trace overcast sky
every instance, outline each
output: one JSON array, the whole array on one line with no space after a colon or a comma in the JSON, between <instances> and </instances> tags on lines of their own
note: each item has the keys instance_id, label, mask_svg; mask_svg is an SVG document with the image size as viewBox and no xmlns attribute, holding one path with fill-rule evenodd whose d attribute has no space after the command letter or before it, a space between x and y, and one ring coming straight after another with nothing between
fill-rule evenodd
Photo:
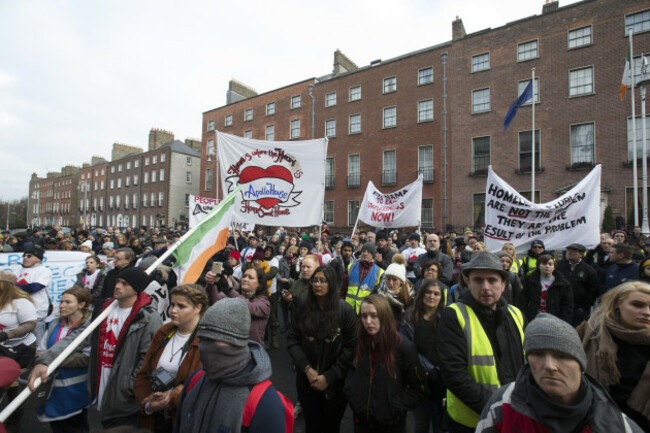
<instances>
[{"instance_id":1,"label":"overcast sky","mask_svg":"<svg viewBox=\"0 0 650 433\"><path fill-rule=\"evenodd\" d=\"M171 130L178 139L201 136L201 113L224 104L228 81L233 77L255 88L260 93L298 81L331 73L334 51L338 48L361 67L376 59L385 59L451 40L451 23L458 14L468 33L501 26L511 21L541 13L544 0L340 0L210 1L200 0L102 1L0 0L0 146L2 158L0 200L14 200L27 195L29 178L34 171L40 176L68 164L79 165L97 154L109 160L112 143L120 142L146 148L149 129L155 127ZM576 0L560 0L561 7Z\"/></svg>"}]
</instances>

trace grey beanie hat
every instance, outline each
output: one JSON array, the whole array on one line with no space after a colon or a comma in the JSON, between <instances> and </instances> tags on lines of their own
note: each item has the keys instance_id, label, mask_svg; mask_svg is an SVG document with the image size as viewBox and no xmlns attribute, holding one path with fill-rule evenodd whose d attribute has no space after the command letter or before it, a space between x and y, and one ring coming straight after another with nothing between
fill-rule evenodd
<instances>
[{"instance_id":1,"label":"grey beanie hat","mask_svg":"<svg viewBox=\"0 0 650 433\"><path fill-rule=\"evenodd\" d=\"M362 252L365 250L369 251L372 255L373 257L373 259L377 252L375 244L371 242L367 242L363 244L361 251Z\"/></svg>"},{"instance_id":2,"label":"grey beanie hat","mask_svg":"<svg viewBox=\"0 0 650 433\"><path fill-rule=\"evenodd\" d=\"M249 310L246 301L240 298L224 298L214 304L206 311L198 325L197 337L228 343L239 347L243 347L247 346L250 332L251 318Z\"/></svg>"},{"instance_id":3,"label":"grey beanie hat","mask_svg":"<svg viewBox=\"0 0 650 433\"><path fill-rule=\"evenodd\" d=\"M566 354L575 359L580 365L582 371L585 371L587 362L586 355L579 337L575 329L566 322L553 315L546 313L539 313L527 326L525 330L524 347L526 354L536 350L552 350Z\"/></svg>"}]
</instances>

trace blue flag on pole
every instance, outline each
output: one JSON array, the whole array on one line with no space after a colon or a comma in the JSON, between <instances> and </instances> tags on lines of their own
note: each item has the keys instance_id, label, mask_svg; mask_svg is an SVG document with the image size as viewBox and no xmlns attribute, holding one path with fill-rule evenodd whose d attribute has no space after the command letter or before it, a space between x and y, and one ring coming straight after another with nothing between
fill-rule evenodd
<instances>
[{"instance_id":1,"label":"blue flag on pole","mask_svg":"<svg viewBox=\"0 0 650 433\"><path fill-rule=\"evenodd\" d=\"M505 117L503 126L504 130L506 130L518 111L518 108L532 98L533 94L532 83L531 79L522 94L518 98L510 107Z\"/></svg>"}]
</instances>

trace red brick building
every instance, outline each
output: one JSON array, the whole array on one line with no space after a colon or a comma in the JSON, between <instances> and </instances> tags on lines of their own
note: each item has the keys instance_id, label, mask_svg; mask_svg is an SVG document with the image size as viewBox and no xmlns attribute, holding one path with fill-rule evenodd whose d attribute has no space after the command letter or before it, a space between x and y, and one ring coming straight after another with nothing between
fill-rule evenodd
<instances>
[{"instance_id":1,"label":"red brick building","mask_svg":"<svg viewBox=\"0 0 650 433\"><path fill-rule=\"evenodd\" d=\"M312 114L315 138L329 137L324 219L336 227L352 226L368 180L372 180L379 189L390 191L415 180L419 172L424 175L422 226L446 227L479 226L482 222L484 190L488 165L523 194L530 196L531 144L531 103L522 106L506 132L502 123L510 105L524 89L535 67L536 80L536 201L550 201L565 192L597 164L603 164L601 204L611 206L615 215L632 222L631 188L632 184L630 108L629 96L621 103L618 93L627 47L626 26L635 27L635 54L650 50L650 6L647 1L587 0L560 8L556 1L543 4L542 13L495 28L467 34L460 19L453 22L451 41L359 68L337 50L332 74L307 80L259 95L251 89L231 81L228 105L203 113L202 195L218 197L213 129L253 138L282 140L311 138ZM309 86L315 100L313 112ZM641 111L637 93L637 117ZM273 104L273 114L268 114L269 104Z\"/></svg>"}]
</instances>

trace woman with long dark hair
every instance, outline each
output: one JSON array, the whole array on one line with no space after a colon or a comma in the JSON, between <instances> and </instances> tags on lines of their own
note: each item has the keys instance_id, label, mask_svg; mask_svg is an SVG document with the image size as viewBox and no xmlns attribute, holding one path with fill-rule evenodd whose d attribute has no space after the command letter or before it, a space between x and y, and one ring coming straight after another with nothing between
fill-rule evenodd
<instances>
[{"instance_id":1,"label":"woman with long dark hair","mask_svg":"<svg viewBox=\"0 0 650 433\"><path fill-rule=\"evenodd\" d=\"M414 410L414 433L427 433L431 430L435 433L442 432L440 425L444 389L439 367L440 363L436 348L436 341L437 329L440 315L445 306L443 299L445 287L439 280L425 279L422 283L412 306L406 311L404 323L400 330L403 335L415 344L424 371L427 377L429 391L426 401Z\"/></svg>"},{"instance_id":2,"label":"woman with long dark hair","mask_svg":"<svg viewBox=\"0 0 650 433\"><path fill-rule=\"evenodd\" d=\"M215 296L216 302L226 297L239 297L246 300L251 314L250 339L257 342L264 347L264 339L266 326L270 317L271 305L268 297L267 282L267 276L261 268L253 266L247 269L243 272L240 284L241 294L227 286L225 288L226 292L220 292Z\"/></svg>"},{"instance_id":3,"label":"woman with long dark hair","mask_svg":"<svg viewBox=\"0 0 650 433\"><path fill-rule=\"evenodd\" d=\"M40 422L49 422L53 432L88 432L89 428L87 412L89 401L87 378L87 371L90 360L90 344L84 342L66 359L58 370L55 377L49 379L55 381L46 405L36 409ZM91 302L91 296L85 288L76 285L63 292L59 306L59 319L49 323L46 331L38 345L39 352L43 352L51 348L73 331L86 325L90 318L89 309Z\"/></svg>"},{"instance_id":4,"label":"woman with long dark hair","mask_svg":"<svg viewBox=\"0 0 650 433\"><path fill-rule=\"evenodd\" d=\"M414 344L401 337L397 330L391 307L384 296L373 294L365 298L361 304L357 346L354 361L354 369L350 372L346 386L346 394L354 415L355 433L369 432L380 433L404 432L406 427L406 412L416 408L424 401L427 391L426 379L422 371Z\"/></svg>"},{"instance_id":5,"label":"woman with long dark hair","mask_svg":"<svg viewBox=\"0 0 650 433\"><path fill-rule=\"evenodd\" d=\"M184 383L193 371L201 367L196 328L209 303L207 295L201 286L187 284L176 287L171 291L169 312L171 321L160 328L154 335L142 365L136 376L134 383L134 394L141 408L140 419L141 427L149 429L157 433L172 432L174 422Z\"/></svg>"},{"instance_id":6,"label":"woman with long dark hair","mask_svg":"<svg viewBox=\"0 0 650 433\"><path fill-rule=\"evenodd\" d=\"M343 393L344 380L352 364L356 342L356 316L353 309L338 296L338 283L334 269L327 266L320 266L314 271L306 301L298 311L297 317L293 320L288 337L288 350L293 360L296 371L296 385L299 399L305 419L306 432L339 432L341 421L348 403Z\"/></svg>"}]
</instances>

